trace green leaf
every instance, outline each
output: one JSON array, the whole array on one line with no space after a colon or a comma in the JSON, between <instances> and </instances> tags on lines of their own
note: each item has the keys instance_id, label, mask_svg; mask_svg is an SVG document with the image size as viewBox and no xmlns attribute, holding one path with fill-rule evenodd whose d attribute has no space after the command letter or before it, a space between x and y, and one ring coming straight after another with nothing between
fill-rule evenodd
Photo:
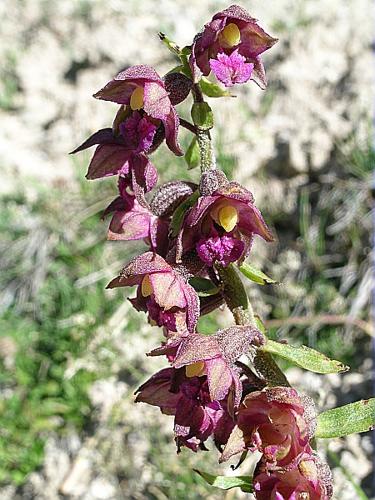
<instances>
[{"instance_id":1,"label":"green leaf","mask_svg":"<svg viewBox=\"0 0 375 500\"><path fill-rule=\"evenodd\" d=\"M170 226L171 230L170 237L176 237L180 230L186 211L190 208L195 204L199 197L199 192L197 189L193 194L177 207L173 214Z\"/></svg>"},{"instance_id":2,"label":"green leaf","mask_svg":"<svg viewBox=\"0 0 375 500\"><path fill-rule=\"evenodd\" d=\"M215 286L209 279L198 277L194 277L189 280L190 285L195 289L198 295L198 296L205 297L217 294L220 290L219 287Z\"/></svg>"},{"instance_id":3,"label":"green leaf","mask_svg":"<svg viewBox=\"0 0 375 500\"><path fill-rule=\"evenodd\" d=\"M292 346L286 343L281 343L268 339L266 343L261 349L272 354L275 354L287 360L300 367L313 372L323 374L343 372L347 371L349 368L338 361L330 359L323 354L313 349L303 346L298 347Z\"/></svg>"},{"instance_id":4,"label":"green leaf","mask_svg":"<svg viewBox=\"0 0 375 500\"><path fill-rule=\"evenodd\" d=\"M250 493L253 491L252 482L250 476L220 476L212 475L208 473L194 469L193 470L197 473L209 484L220 489L224 490L228 490L232 488L238 487L244 492Z\"/></svg>"},{"instance_id":5,"label":"green leaf","mask_svg":"<svg viewBox=\"0 0 375 500\"><path fill-rule=\"evenodd\" d=\"M332 438L345 436L354 433L366 432L375 428L375 398L363 400L326 411L317 416L317 427L315 435L318 438Z\"/></svg>"},{"instance_id":6,"label":"green leaf","mask_svg":"<svg viewBox=\"0 0 375 500\"><path fill-rule=\"evenodd\" d=\"M185 160L188 166L189 170L199 166L200 162L200 154L199 147L198 145L196 136L194 136L185 154Z\"/></svg>"},{"instance_id":7,"label":"green leaf","mask_svg":"<svg viewBox=\"0 0 375 500\"><path fill-rule=\"evenodd\" d=\"M232 96L232 94L228 91L217 84L212 82L203 76L199 83L201 89L204 94L209 97L215 98Z\"/></svg>"},{"instance_id":8,"label":"green leaf","mask_svg":"<svg viewBox=\"0 0 375 500\"><path fill-rule=\"evenodd\" d=\"M193 104L191 114L194 124L198 127L203 130L208 130L212 128L214 123L213 118L213 114L211 109L207 102L198 102Z\"/></svg>"},{"instance_id":9,"label":"green leaf","mask_svg":"<svg viewBox=\"0 0 375 500\"><path fill-rule=\"evenodd\" d=\"M273 284L277 283L276 281L269 277L264 273L262 271L247 263L244 263L239 266L239 270L240 270L242 274L252 281L257 283L261 285L269 284Z\"/></svg>"}]
</instances>

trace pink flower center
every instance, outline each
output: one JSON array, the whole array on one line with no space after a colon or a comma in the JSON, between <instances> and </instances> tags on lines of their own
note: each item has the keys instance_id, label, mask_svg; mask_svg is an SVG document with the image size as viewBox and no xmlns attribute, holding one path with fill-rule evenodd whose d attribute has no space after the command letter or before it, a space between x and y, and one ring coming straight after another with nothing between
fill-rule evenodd
<instances>
[{"instance_id":1,"label":"pink flower center","mask_svg":"<svg viewBox=\"0 0 375 500\"><path fill-rule=\"evenodd\" d=\"M153 297L149 297L151 298L147 302L147 308L150 319L156 322L159 327L165 327L171 331L177 331L176 322L176 313L171 311L164 311L156 302Z\"/></svg>"},{"instance_id":2,"label":"pink flower center","mask_svg":"<svg viewBox=\"0 0 375 500\"><path fill-rule=\"evenodd\" d=\"M136 153L147 152L152 145L157 128L155 124L151 122L147 115L143 116L137 111L134 111L131 116L122 123L120 125L119 129L124 138L125 145Z\"/></svg>"},{"instance_id":3,"label":"pink flower center","mask_svg":"<svg viewBox=\"0 0 375 500\"><path fill-rule=\"evenodd\" d=\"M226 267L229 263L234 262L240 258L245 248L244 242L235 238L229 234L221 236L213 236L208 238L204 238L199 241L196 246L197 252L201 260L208 265L211 266L216 262Z\"/></svg>"},{"instance_id":4,"label":"pink flower center","mask_svg":"<svg viewBox=\"0 0 375 500\"><path fill-rule=\"evenodd\" d=\"M255 64L246 62L246 58L239 54L238 49L236 49L229 55L223 53L219 53L216 59L210 59L209 63L211 68L217 79L227 87L233 86L233 85L247 82L251 77Z\"/></svg>"}]
</instances>

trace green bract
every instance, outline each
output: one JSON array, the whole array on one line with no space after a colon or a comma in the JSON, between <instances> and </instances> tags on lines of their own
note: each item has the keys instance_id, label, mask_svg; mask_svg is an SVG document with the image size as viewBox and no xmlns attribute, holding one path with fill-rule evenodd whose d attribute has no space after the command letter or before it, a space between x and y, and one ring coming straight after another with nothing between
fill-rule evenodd
<instances>
[{"instance_id":1,"label":"green bract","mask_svg":"<svg viewBox=\"0 0 375 500\"><path fill-rule=\"evenodd\" d=\"M238 487L244 492L249 493L253 492L252 482L250 476L226 476L214 475L195 469L193 470L200 475L207 483L215 487L223 490L227 490Z\"/></svg>"},{"instance_id":2,"label":"green bract","mask_svg":"<svg viewBox=\"0 0 375 500\"><path fill-rule=\"evenodd\" d=\"M318 416L317 422L316 437L321 438L333 438L345 436L354 433L359 433L373 430L375 425L375 398L359 401L350 404L325 411Z\"/></svg>"},{"instance_id":3,"label":"green bract","mask_svg":"<svg viewBox=\"0 0 375 500\"><path fill-rule=\"evenodd\" d=\"M239 270L240 270L242 274L252 281L257 283L261 285L269 284L273 284L277 283L276 281L269 277L264 273L262 271L247 263L244 263L239 266Z\"/></svg>"},{"instance_id":4,"label":"green bract","mask_svg":"<svg viewBox=\"0 0 375 500\"><path fill-rule=\"evenodd\" d=\"M188 169L192 169L200 165L200 153L197 141L197 138L194 136L190 143L190 144L185 154L185 160L188 166Z\"/></svg>"},{"instance_id":5,"label":"green bract","mask_svg":"<svg viewBox=\"0 0 375 500\"><path fill-rule=\"evenodd\" d=\"M194 205L197 200L200 192L196 191L188 198L177 208L173 214L170 226L171 230L171 236L176 237L180 229L186 212L190 208Z\"/></svg>"},{"instance_id":6,"label":"green bract","mask_svg":"<svg viewBox=\"0 0 375 500\"><path fill-rule=\"evenodd\" d=\"M194 124L202 130L208 130L212 128L214 124L213 115L212 111L208 103L204 102L195 102L192 107L191 114Z\"/></svg>"},{"instance_id":7,"label":"green bract","mask_svg":"<svg viewBox=\"0 0 375 500\"><path fill-rule=\"evenodd\" d=\"M275 354L287 360L300 367L313 372L324 374L344 372L350 368L338 361L330 359L323 354L315 350L305 346L295 347L288 344L278 342L268 339L266 345L261 349L272 354Z\"/></svg>"},{"instance_id":8,"label":"green bract","mask_svg":"<svg viewBox=\"0 0 375 500\"><path fill-rule=\"evenodd\" d=\"M207 78L203 77L200 81L199 85L203 93L207 96L213 98L223 97L227 97L232 96L228 90L224 89L219 85L210 81Z\"/></svg>"}]
</instances>

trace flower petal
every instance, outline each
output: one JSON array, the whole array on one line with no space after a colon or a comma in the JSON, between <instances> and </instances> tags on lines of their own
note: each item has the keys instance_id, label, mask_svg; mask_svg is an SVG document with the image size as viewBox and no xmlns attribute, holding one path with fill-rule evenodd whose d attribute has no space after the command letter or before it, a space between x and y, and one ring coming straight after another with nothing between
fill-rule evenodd
<instances>
[{"instance_id":1,"label":"flower petal","mask_svg":"<svg viewBox=\"0 0 375 500\"><path fill-rule=\"evenodd\" d=\"M246 444L244 438L243 431L236 425L233 429L222 453L219 460L219 464L226 461L233 456L244 451L246 448Z\"/></svg>"},{"instance_id":2,"label":"flower petal","mask_svg":"<svg viewBox=\"0 0 375 500\"><path fill-rule=\"evenodd\" d=\"M178 156L182 156L184 154L182 150L178 141L179 118L173 106L171 106L169 113L163 121L164 125L166 142L171 151Z\"/></svg>"},{"instance_id":3,"label":"flower petal","mask_svg":"<svg viewBox=\"0 0 375 500\"><path fill-rule=\"evenodd\" d=\"M143 239L149 236L150 230L150 223L152 215L144 210L138 210L134 209L128 212L122 211L117 211L114 215L111 221L107 237L108 240L120 240L127 241Z\"/></svg>"},{"instance_id":4,"label":"flower petal","mask_svg":"<svg viewBox=\"0 0 375 500\"><path fill-rule=\"evenodd\" d=\"M130 66L127 70L121 72L112 80L93 96L99 99L118 103L119 104L129 104L131 95L137 86L143 86L147 82L162 82L161 78L153 68L145 65Z\"/></svg>"},{"instance_id":5,"label":"flower petal","mask_svg":"<svg viewBox=\"0 0 375 500\"><path fill-rule=\"evenodd\" d=\"M171 367L160 371L154 375L136 390L137 395L135 401L138 402L144 402L154 406L159 406L163 414L173 415L175 414L178 403L181 396L177 393L173 393L170 391L172 379L175 371Z\"/></svg>"},{"instance_id":6,"label":"flower petal","mask_svg":"<svg viewBox=\"0 0 375 500\"><path fill-rule=\"evenodd\" d=\"M85 177L90 180L115 175L122 173L127 174L129 171L128 161L130 157L129 152L124 147L114 144L104 144L98 146L96 149L89 165L88 171Z\"/></svg>"},{"instance_id":7,"label":"flower petal","mask_svg":"<svg viewBox=\"0 0 375 500\"><path fill-rule=\"evenodd\" d=\"M146 113L154 118L164 120L170 112L171 107L171 103L167 92L164 87L162 83L161 84L153 82L146 82L144 85L144 109Z\"/></svg>"},{"instance_id":8,"label":"flower petal","mask_svg":"<svg viewBox=\"0 0 375 500\"><path fill-rule=\"evenodd\" d=\"M198 296L196 292L192 286L187 283L184 288L184 292L187 305L186 311L187 311L186 317L187 323L187 327L190 333L194 332L200 315L200 301Z\"/></svg>"},{"instance_id":9,"label":"flower petal","mask_svg":"<svg viewBox=\"0 0 375 500\"><path fill-rule=\"evenodd\" d=\"M146 274L161 272L171 272L172 270L171 266L160 256L152 252L147 252L142 255L134 258L128 265L123 268L119 276L110 282L107 288L112 288L126 286L131 286L140 283Z\"/></svg>"},{"instance_id":10,"label":"flower petal","mask_svg":"<svg viewBox=\"0 0 375 500\"><path fill-rule=\"evenodd\" d=\"M136 194L139 190L139 187L144 188L147 193L156 185L158 177L158 173L156 168L146 155L142 154L137 155L132 155L129 160L129 165L131 170L134 175L132 177L133 189Z\"/></svg>"},{"instance_id":11,"label":"flower petal","mask_svg":"<svg viewBox=\"0 0 375 500\"><path fill-rule=\"evenodd\" d=\"M212 401L218 400L218 401L222 400L226 397L233 382L233 377L232 372L228 365L224 360L225 359L218 358L212 359L205 362L207 373L207 377L209 388L210 396Z\"/></svg>"},{"instance_id":12,"label":"flower petal","mask_svg":"<svg viewBox=\"0 0 375 500\"><path fill-rule=\"evenodd\" d=\"M166 310L170 309L173 307L186 308L186 301L181 280L176 274L175 272L165 272L163 273L153 273L149 275L150 281L152 285L155 299L159 306Z\"/></svg>"},{"instance_id":13,"label":"flower petal","mask_svg":"<svg viewBox=\"0 0 375 500\"><path fill-rule=\"evenodd\" d=\"M218 344L214 336L207 335L192 334L181 342L173 365L177 368L200 361L216 358L221 355Z\"/></svg>"},{"instance_id":14,"label":"flower petal","mask_svg":"<svg viewBox=\"0 0 375 500\"><path fill-rule=\"evenodd\" d=\"M98 144L116 144L118 141L114 135L112 128L107 128L99 130L92 135L78 147L69 154L74 154L81 151Z\"/></svg>"}]
</instances>

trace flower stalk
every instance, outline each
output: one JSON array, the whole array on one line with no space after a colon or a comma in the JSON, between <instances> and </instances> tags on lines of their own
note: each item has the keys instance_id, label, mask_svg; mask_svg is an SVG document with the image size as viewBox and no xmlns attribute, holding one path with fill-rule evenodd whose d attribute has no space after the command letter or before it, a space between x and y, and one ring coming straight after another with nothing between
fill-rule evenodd
<instances>
[{"instance_id":1,"label":"flower stalk","mask_svg":"<svg viewBox=\"0 0 375 500\"><path fill-rule=\"evenodd\" d=\"M216 168L216 163L214 151L212 146L211 135L209 130L204 130L197 126L197 139L200 152L200 158L201 164L200 162L202 172L212 169Z\"/></svg>"},{"instance_id":2,"label":"flower stalk","mask_svg":"<svg viewBox=\"0 0 375 500\"><path fill-rule=\"evenodd\" d=\"M164 356L167 367L150 377L136 392L136 401L156 406L163 414L174 415L174 435L178 453L184 447L196 452L207 451L206 444L210 438L220 453L220 463L241 452L241 464L248 452L260 451L261 458L255 470L252 490L250 478L246 483L246 491L252 491L258 500L301 498L330 500L332 493L329 467L314 453L312 446L317 419L312 401L291 388L285 375L273 358L271 352L317 373L332 373L346 370L345 366L310 349L293 347L267 339L265 328L253 310L238 272L259 285L271 285L276 282L246 262L255 237L271 243L274 238L248 189L235 181L229 181L217 166L211 134L214 123L212 109L203 97L224 97L230 95L226 88L253 80L263 89L267 83L261 55L278 41L266 33L252 16L239 6L233 5L214 16L195 37L191 45L182 49L164 34L159 34L161 40L180 62L162 78L152 67L141 65L133 66L120 73L95 94L95 98L119 104L112 126L98 131L73 152L96 147L88 169L87 179L118 176L118 195L106 209L103 216L111 215L107 238L121 242L142 240L148 249L127 264L107 288L135 287L135 296L129 300L136 310L146 314L150 325L161 328L163 339L147 356ZM179 179L156 186L159 173L149 157L165 141L172 154L184 156L189 168L201 167L196 183ZM198 329L198 318L218 309L224 302L230 310L236 324L204 336ZM176 107L191 94L193 98L191 113L193 123L179 116ZM178 140L180 125L194 135L185 155ZM331 425L329 415L317 429L325 436L324 422ZM372 415L367 410L365 424L370 426ZM362 411L360 404L354 411ZM359 428L367 431L363 423Z\"/></svg>"},{"instance_id":3,"label":"flower stalk","mask_svg":"<svg viewBox=\"0 0 375 500\"><path fill-rule=\"evenodd\" d=\"M197 140L200 153L200 168L202 173L210 169L216 168L216 161L210 131L213 125L212 112L210 107L205 101L201 90L198 84L193 84L192 91L194 102L192 109L192 116L195 123L196 129Z\"/></svg>"},{"instance_id":4,"label":"flower stalk","mask_svg":"<svg viewBox=\"0 0 375 500\"><path fill-rule=\"evenodd\" d=\"M226 268L217 265L216 268L222 281L224 288L225 301L232 313L236 324L241 325L248 325L257 326L253 309L249 300L244 286L240 278L233 265L231 265ZM262 379L268 382L268 385L279 386L289 386L286 376L280 369L274 360L272 355L257 348L253 358L254 367Z\"/></svg>"}]
</instances>

